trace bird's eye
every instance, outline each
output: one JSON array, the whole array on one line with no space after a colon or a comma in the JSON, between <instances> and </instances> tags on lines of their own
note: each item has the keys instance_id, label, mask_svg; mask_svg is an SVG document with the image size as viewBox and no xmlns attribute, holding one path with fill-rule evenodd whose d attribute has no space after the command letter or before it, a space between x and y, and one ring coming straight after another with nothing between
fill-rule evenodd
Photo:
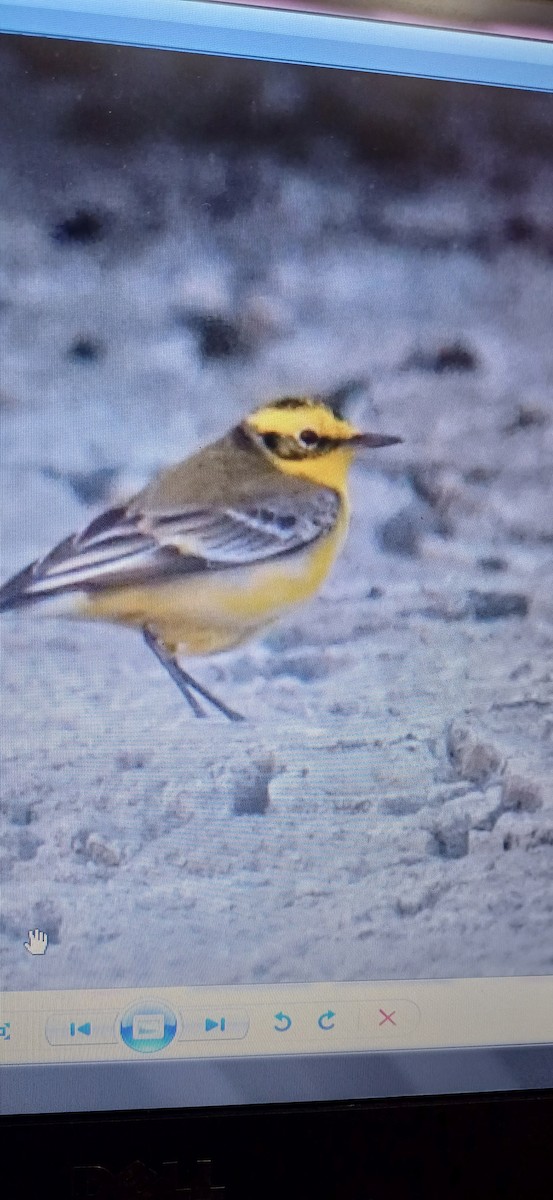
<instances>
[{"instance_id":1,"label":"bird's eye","mask_svg":"<svg viewBox=\"0 0 553 1200\"><path fill-rule=\"evenodd\" d=\"M313 430L307 429L301 432L298 436L298 440L303 446L308 447L314 446L319 440L317 433Z\"/></svg>"}]
</instances>

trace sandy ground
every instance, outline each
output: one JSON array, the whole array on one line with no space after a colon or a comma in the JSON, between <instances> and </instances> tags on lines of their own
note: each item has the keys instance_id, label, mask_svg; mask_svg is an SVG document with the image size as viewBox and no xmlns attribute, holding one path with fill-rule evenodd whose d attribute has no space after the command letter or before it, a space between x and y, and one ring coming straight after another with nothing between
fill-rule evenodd
<instances>
[{"instance_id":1,"label":"sandy ground","mask_svg":"<svg viewBox=\"0 0 553 1200\"><path fill-rule=\"evenodd\" d=\"M291 69L200 63L156 54L147 78L130 53L75 49L71 69L53 81L52 45L14 43L0 61L3 136L0 286L3 578L170 463L224 430L255 404L273 395L330 389L353 377L367 380L353 414L363 425L404 436L404 446L376 453L352 478L353 522L346 548L318 599L242 651L195 665L197 675L249 718L243 726L194 718L137 635L8 615L2 619L1 976L6 988L62 987L543 973L553 969L553 351L552 100L545 97ZM49 953L37 961L22 949L28 928L37 925L49 931Z\"/></svg>"}]
</instances>

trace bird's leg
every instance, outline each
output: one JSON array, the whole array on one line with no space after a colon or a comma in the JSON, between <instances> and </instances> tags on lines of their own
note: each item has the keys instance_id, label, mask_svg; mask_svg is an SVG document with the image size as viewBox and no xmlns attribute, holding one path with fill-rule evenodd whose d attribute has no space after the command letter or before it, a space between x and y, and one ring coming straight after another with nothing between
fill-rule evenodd
<instances>
[{"instance_id":1,"label":"bird's leg","mask_svg":"<svg viewBox=\"0 0 553 1200\"><path fill-rule=\"evenodd\" d=\"M211 692L206 688L200 684L177 664L175 664L183 682L178 686L188 687L192 692L196 692L207 701L210 703L231 721L239 722L245 720L244 716L226 705ZM202 711L201 715L205 715Z\"/></svg>"},{"instance_id":2,"label":"bird's leg","mask_svg":"<svg viewBox=\"0 0 553 1200\"><path fill-rule=\"evenodd\" d=\"M143 632L145 642L168 672L189 704L196 718L204 718L206 715L190 689L186 675L181 670L176 660L151 630L146 627Z\"/></svg>"},{"instance_id":3,"label":"bird's leg","mask_svg":"<svg viewBox=\"0 0 553 1200\"><path fill-rule=\"evenodd\" d=\"M196 717L201 718L207 716L193 693L198 693L201 697L210 703L231 721L240 721L244 720L243 716L228 707L208 690L191 677L187 672L183 670L175 658L167 649L162 642L147 626L143 631L143 636L148 646L168 672L189 704Z\"/></svg>"}]
</instances>

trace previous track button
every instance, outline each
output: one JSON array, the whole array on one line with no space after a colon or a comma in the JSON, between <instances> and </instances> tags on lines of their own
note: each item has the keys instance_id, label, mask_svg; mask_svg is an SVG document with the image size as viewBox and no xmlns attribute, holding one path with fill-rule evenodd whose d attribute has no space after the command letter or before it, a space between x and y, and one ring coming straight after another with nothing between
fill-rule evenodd
<instances>
[{"instance_id":1,"label":"previous track button","mask_svg":"<svg viewBox=\"0 0 553 1200\"><path fill-rule=\"evenodd\" d=\"M49 1016L46 1022L45 1030L47 1041L53 1046L72 1046L114 1043L117 1039L115 1026L116 1020L115 1015L103 1012L59 1014Z\"/></svg>"}]
</instances>

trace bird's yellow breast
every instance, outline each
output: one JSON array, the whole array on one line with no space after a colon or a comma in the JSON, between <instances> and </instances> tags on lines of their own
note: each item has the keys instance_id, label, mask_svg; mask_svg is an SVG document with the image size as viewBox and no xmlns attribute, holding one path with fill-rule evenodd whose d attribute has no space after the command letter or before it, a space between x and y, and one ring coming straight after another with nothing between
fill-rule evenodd
<instances>
[{"instance_id":1,"label":"bird's yellow breast","mask_svg":"<svg viewBox=\"0 0 553 1200\"><path fill-rule=\"evenodd\" d=\"M345 538L349 521L348 509L345 499L341 504L337 522L332 530L304 550L261 563L191 575L152 585L112 589L80 602L77 616L149 628L172 650L180 649L186 655L206 655L235 647L275 620L288 609L308 600L323 583Z\"/></svg>"}]
</instances>

